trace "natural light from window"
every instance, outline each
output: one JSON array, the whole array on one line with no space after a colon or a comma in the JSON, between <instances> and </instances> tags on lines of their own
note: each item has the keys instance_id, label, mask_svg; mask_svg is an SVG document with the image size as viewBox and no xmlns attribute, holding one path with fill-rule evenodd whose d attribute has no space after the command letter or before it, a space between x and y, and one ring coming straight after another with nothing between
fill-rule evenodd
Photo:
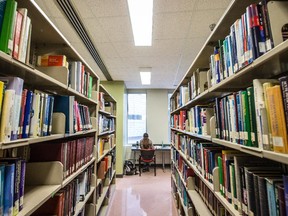
<instances>
[{"instance_id":1,"label":"natural light from window","mask_svg":"<svg viewBox=\"0 0 288 216\"><path fill-rule=\"evenodd\" d=\"M143 135L146 131L146 94L144 93L129 93L128 96L128 144L134 144L141 139Z\"/></svg>"}]
</instances>

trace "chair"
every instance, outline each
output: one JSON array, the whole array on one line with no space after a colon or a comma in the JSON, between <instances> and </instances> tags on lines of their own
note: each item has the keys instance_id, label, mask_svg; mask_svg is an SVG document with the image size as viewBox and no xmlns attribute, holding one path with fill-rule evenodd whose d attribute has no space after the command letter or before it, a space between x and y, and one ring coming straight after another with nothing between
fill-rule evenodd
<instances>
[{"instance_id":1,"label":"chair","mask_svg":"<svg viewBox=\"0 0 288 216\"><path fill-rule=\"evenodd\" d=\"M139 161L139 176L141 176L141 162L148 163L150 163L154 162L154 176L156 176L156 162L155 149L142 149L140 150Z\"/></svg>"}]
</instances>

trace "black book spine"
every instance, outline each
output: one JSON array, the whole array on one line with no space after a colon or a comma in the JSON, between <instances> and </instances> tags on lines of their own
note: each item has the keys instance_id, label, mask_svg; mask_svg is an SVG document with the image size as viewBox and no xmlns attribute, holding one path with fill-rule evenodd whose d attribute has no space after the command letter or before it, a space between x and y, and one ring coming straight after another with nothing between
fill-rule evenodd
<instances>
[{"instance_id":1,"label":"black book spine","mask_svg":"<svg viewBox=\"0 0 288 216\"><path fill-rule=\"evenodd\" d=\"M284 76L284 77L279 78L282 94L284 110L285 112L285 116L286 128L288 128L288 76Z\"/></svg>"}]
</instances>

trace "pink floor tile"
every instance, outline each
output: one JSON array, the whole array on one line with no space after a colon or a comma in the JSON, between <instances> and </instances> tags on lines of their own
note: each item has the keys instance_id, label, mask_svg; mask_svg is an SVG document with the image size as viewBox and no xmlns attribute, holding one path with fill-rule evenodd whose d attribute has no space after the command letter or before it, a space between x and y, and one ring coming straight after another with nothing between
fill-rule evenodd
<instances>
[{"instance_id":1,"label":"pink floor tile","mask_svg":"<svg viewBox=\"0 0 288 216\"><path fill-rule=\"evenodd\" d=\"M150 172L142 173L142 176L137 175L129 176L125 176L122 178L116 178L116 189L114 194L112 198L108 212L107 216L178 216L177 211L172 197L171 190L171 175L170 170L166 168L165 174L161 168L157 168L157 176L154 176L154 172L150 169Z\"/></svg>"}]
</instances>

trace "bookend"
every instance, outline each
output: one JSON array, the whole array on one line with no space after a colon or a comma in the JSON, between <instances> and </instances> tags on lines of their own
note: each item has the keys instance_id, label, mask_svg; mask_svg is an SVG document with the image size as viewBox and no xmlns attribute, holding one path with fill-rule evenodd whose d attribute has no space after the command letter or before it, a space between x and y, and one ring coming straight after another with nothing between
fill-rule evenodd
<instances>
[{"instance_id":1,"label":"bookend","mask_svg":"<svg viewBox=\"0 0 288 216\"><path fill-rule=\"evenodd\" d=\"M65 134L65 128L66 118L64 113L56 112L52 114L52 134Z\"/></svg>"},{"instance_id":2,"label":"bookend","mask_svg":"<svg viewBox=\"0 0 288 216\"><path fill-rule=\"evenodd\" d=\"M187 189L190 190L195 190L195 178L193 177L188 177L186 181L188 182L186 182L187 184Z\"/></svg>"},{"instance_id":3,"label":"bookend","mask_svg":"<svg viewBox=\"0 0 288 216\"><path fill-rule=\"evenodd\" d=\"M62 83L67 86L68 86L68 81L69 71L67 67L61 66L48 66L46 67L36 67L36 69L45 74Z\"/></svg>"},{"instance_id":4,"label":"bookend","mask_svg":"<svg viewBox=\"0 0 288 216\"><path fill-rule=\"evenodd\" d=\"M210 132L211 138L216 138L216 129L215 131L216 125L216 121L215 116L212 116L210 119Z\"/></svg>"},{"instance_id":5,"label":"bookend","mask_svg":"<svg viewBox=\"0 0 288 216\"><path fill-rule=\"evenodd\" d=\"M219 167L215 167L213 170L213 184L214 190L215 192L219 192L220 190L219 175Z\"/></svg>"}]
</instances>

